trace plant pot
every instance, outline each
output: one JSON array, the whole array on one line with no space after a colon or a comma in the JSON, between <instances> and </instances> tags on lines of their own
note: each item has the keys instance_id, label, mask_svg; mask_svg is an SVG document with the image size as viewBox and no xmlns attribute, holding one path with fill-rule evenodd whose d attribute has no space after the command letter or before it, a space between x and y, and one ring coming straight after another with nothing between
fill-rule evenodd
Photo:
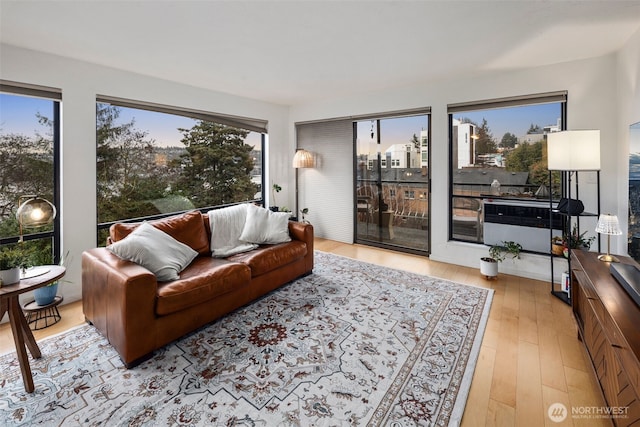
<instances>
[{"instance_id":1,"label":"plant pot","mask_svg":"<svg viewBox=\"0 0 640 427\"><path fill-rule=\"evenodd\" d=\"M2 282L2 286L14 284L20 282L20 267L16 267L6 270L0 270L0 278Z\"/></svg>"},{"instance_id":2,"label":"plant pot","mask_svg":"<svg viewBox=\"0 0 640 427\"><path fill-rule=\"evenodd\" d=\"M488 279L495 277L497 277L498 273L498 263L495 259L488 257L482 257L480 261L480 271L483 276Z\"/></svg>"},{"instance_id":3,"label":"plant pot","mask_svg":"<svg viewBox=\"0 0 640 427\"><path fill-rule=\"evenodd\" d=\"M34 295L36 304L40 306L44 306L52 303L55 298L57 293L58 283L56 282L51 285L45 286L34 290Z\"/></svg>"},{"instance_id":4,"label":"plant pot","mask_svg":"<svg viewBox=\"0 0 640 427\"><path fill-rule=\"evenodd\" d=\"M562 244L554 244L556 243L552 244L552 252L554 255L561 256L563 255L564 247Z\"/></svg>"}]
</instances>

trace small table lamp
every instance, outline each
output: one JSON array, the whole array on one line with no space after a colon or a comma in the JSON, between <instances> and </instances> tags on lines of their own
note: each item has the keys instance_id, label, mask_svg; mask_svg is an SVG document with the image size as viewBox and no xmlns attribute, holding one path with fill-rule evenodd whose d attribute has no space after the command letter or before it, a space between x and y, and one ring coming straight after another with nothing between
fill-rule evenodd
<instances>
[{"instance_id":1,"label":"small table lamp","mask_svg":"<svg viewBox=\"0 0 640 427\"><path fill-rule=\"evenodd\" d=\"M609 262L619 262L619 260L614 256L610 254L610 239L611 235L620 235L623 233L620 229L618 219L616 215L607 214L603 214L599 216L597 225L595 231L599 233L607 235L607 255L603 254L597 257L600 261Z\"/></svg>"},{"instance_id":2,"label":"small table lamp","mask_svg":"<svg viewBox=\"0 0 640 427\"><path fill-rule=\"evenodd\" d=\"M56 216L56 210L55 206L45 199L39 197L34 195L35 196L21 196L19 202L19 206L16 212L16 216L19 224L19 242L23 242L23 227L35 227L45 225L51 223ZM29 200L22 202L26 197Z\"/></svg>"}]
</instances>

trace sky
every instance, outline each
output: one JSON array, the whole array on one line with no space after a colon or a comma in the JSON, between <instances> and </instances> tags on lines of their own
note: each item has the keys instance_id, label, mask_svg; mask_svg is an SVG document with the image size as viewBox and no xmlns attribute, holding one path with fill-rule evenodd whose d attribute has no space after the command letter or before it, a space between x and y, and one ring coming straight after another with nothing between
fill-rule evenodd
<instances>
[{"instance_id":1,"label":"sky","mask_svg":"<svg viewBox=\"0 0 640 427\"><path fill-rule=\"evenodd\" d=\"M480 125L484 117L495 139L499 142L505 133L509 132L519 136L525 134L531 124L542 126L555 125L560 115L560 103L535 105L486 110L460 113L455 115L455 119L468 118ZM38 123L35 114L38 112L48 117L52 116L51 101L35 98L4 94L0 94L0 132L5 133L21 133L32 137L36 131L43 133L47 130ZM195 120L184 117L128 108L120 108L121 114L119 118L120 123L126 123L134 119L136 129L148 132L150 138L155 139L158 146L183 146L180 142L182 135L177 128L190 128L195 124ZM419 135L421 130L429 129L428 116L422 115L401 118L385 119L381 120L381 146L383 152L391 145L410 142L413 134ZM371 121L367 120L359 122L357 127L360 144L359 152L367 146L376 152L375 136L371 139ZM260 147L260 134L251 132L246 143Z\"/></svg>"},{"instance_id":2,"label":"sky","mask_svg":"<svg viewBox=\"0 0 640 427\"><path fill-rule=\"evenodd\" d=\"M45 134L47 129L39 124L36 116L36 112L50 118L53 116L52 101L44 99L6 94L0 94L0 130L1 134L17 133L32 136L37 132ZM157 146L176 146L180 147L184 146L180 141L183 135L177 128L191 128L197 120L185 117L143 110L119 107L121 112L117 123L127 123L134 119L136 129L148 132L148 137L155 140ZM245 142L259 149L261 141L260 133L250 132ZM64 104L62 110L64 116Z\"/></svg>"}]
</instances>

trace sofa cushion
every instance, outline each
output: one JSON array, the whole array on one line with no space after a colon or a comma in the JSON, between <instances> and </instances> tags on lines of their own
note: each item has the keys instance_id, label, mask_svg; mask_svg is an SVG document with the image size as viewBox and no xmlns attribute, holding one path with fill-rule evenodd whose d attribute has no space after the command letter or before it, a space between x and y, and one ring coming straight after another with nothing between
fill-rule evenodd
<instances>
[{"instance_id":1,"label":"sofa cushion","mask_svg":"<svg viewBox=\"0 0 640 427\"><path fill-rule=\"evenodd\" d=\"M148 223L144 222L125 238L108 246L107 249L119 257L143 266L155 275L158 281L167 281L179 279L178 273L188 266L198 254L197 252L158 229Z\"/></svg>"},{"instance_id":2,"label":"sofa cushion","mask_svg":"<svg viewBox=\"0 0 640 427\"><path fill-rule=\"evenodd\" d=\"M147 222L180 242L190 247L200 254L209 254L209 244L207 232L205 228L202 214L198 211L191 211L183 214L151 221ZM142 223L115 223L110 228L110 237L112 242L116 242L123 239L137 228Z\"/></svg>"},{"instance_id":3,"label":"sofa cushion","mask_svg":"<svg viewBox=\"0 0 640 427\"><path fill-rule=\"evenodd\" d=\"M260 244L273 244L287 242L291 240L288 228L288 224L290 217L290 213L286 212L273 212L268 209L254 205L247 205L246 221L239 240L246 242Z\"/></svg>"},{"instance_id":4,"label":"sofa cushion","mask_svg":"<svg viewBox=\"0 0 640 427\"><path fill-rule=\"evenodd\" d=\"M206 257L197 257L180 275L180 279L172 282L164 283L159 283L156 308L156 315L164 315L197 305L244 286L248 286L251 279L250 269L245 265L231 262L221 259Z\"/></svg>"},{"instance_id":5,"label":"sofa cushion","mask_svg":"<svg viewBox=\"0 0 640 427\"><path fill-rule=\"evenodd\" d=\"M299 241L291 241L291 242L272 245L261 246L258 250L231 256L226 260L243 263L251 268L251 276L254 277L261 275L282 267L303 257L307 254L307 246L305 242Z\"/></svg>"}]
</instances>

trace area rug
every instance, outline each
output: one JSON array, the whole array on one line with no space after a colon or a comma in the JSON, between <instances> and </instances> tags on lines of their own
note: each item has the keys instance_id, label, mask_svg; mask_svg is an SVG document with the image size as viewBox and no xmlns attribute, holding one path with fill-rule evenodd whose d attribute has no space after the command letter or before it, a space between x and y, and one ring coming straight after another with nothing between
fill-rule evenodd
<instances>
[{"instance_id":1,"label":"area rug","mask_svg":"<svg viewBox=\"0 0 640 427\"><path fill-rule=\"evenodd\" d=\"M127 371L116 353L92 326L84 325L39 343L43 358L31 361L36 392L25 393L15 352L0 356L0 425L93 426L405 426L439 426L460 424L490 307L493 291L370 264L316 251L314 272L157 351L152 359Z\"/></svg>"}]
</instances>

